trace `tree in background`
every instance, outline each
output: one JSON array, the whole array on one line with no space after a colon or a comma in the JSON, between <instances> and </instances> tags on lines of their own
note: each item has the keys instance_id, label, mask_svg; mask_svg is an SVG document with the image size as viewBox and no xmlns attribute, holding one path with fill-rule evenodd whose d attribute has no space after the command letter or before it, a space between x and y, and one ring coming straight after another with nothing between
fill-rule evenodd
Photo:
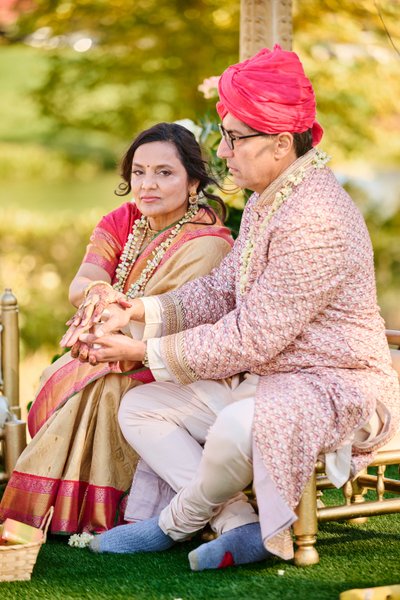
<instances>
[{"instance_id":1,"label":"tree in background","mask_svg":"<svg viewBox=\"0 0 400 600\"><path fill-rule=\"evenodd\" d=\"M400 88L399 68L400 28L400 2L388 0L295 0L294 25L294 45L304 61L305 69L312 81L317 93L319 118L326 129L326 140L323 145L328 145L337 161L344 161L349 158L379 164L398 164L400 157L400 141L397 133L400 123L397 99Z\"/></svg>"},{"instance_id":2,"label":"tree in background","mask_svg":"<svg viewBox=\"0 0 400 600\"><path fill-rule=\"evenodd\" d=\"M31 11L22 13L15 30L8 35L9 42L26 39L37 45L41 42L52 57L46 77L35 93L43 114L52 118L54 124L53 139L71 129L89 136L102 131L126 141L135 132L157 121L198 117L206 111L215 110L197 91L198 84L206 77L220 74L227 65L238 60L240 1L225 0L136 0L132 2L117 0L42 0L32 4ZM326 130L325 148L339 161L358 158L377 163L396 163L400 158L400 141L396 131L400 123L397 100L400 94L399 58L392 44L400 40L400 3L387 0L294 0L294 48L301 57L317 91L319 117Z\"/></svg>"},{"instance_id":3,"label":"tree in background","mask_svg":"<svg viewBox=\"0 0 400 600\"><path fill-rule=\"evenodd\" d=\"M83 0L72 2L44 0L28 13L23 13L9 41L24 39L39 46L41 35L43 44L51 58L47 76L35 94L44 115L51 117L60 132L70 129L86 133L106 132L125 141L133 136L135 132L159 121L169 121L181 118L195 118L207 108L207 104L197 90L197 86L212 70L218 74L231 62L237 61L239 4L228 0L138 0L134 2ZM91 40L92 46L87 52L80 51L79 41Z\"/></svg>"}]
</instances>

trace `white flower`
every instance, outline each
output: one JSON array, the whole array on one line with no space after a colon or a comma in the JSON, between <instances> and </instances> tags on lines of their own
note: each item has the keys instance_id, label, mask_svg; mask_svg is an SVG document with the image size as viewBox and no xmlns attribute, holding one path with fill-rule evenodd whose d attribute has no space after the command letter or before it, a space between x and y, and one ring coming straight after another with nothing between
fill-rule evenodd
<instances>
[{"instance_id":1,"label":"white flower","mask_svg":"<svg viewBox=\"0 0 400 600\"><path fill-rule=\"evenodd\" d=\"M298 185L303 181L305 174L304 170L300 170L299 172L294 174L292 177L292 181L293 185L297 186Z\"/></svg>"},{"instance_id":2,"label":"white flower","mask_svg":"<svg viewBox=\"0 0 400 600\"><path fill-rule=\"evenodd\" d=\"M199 142L202 131L202 128L194 123L191 119L181 119L173 122L184 127L190 131L195 137L198 142Z\"/></svg>"},{"instance_id":3,"label":"white flower","mask_svg":"<svg viewBox=\"0 0 400 600\"><path fill-rule=\"evenodd\" d=\"M211 77L204 79L202 83L198 86L198 90L203 93L204 98L209 99L213 98L218 96L218 84L220 77L218 76L211 76Z\"/></svg>"},{"instance_id":4,"label":"white flower","mask_svg":"<svg viewBox=\"0 0 400 600\"><path fill-rule=\"evenodd\" d=\"M292 192L292 188L291 186L286 184L281 190L281 193L286 200L290 195Z\"/></svg>"},{"instance_id":5,"label":"white flower","mask_svg":"<svg viewBox=\"0 0 400 600\"><path fill-rule=\"evenodd\" d=\"M91 534L87 533L83 533L81 534L74 534L69 537L68 544L72 547L84 548L89 545L90 541L95 537Z\"/></svg>"},{"instance_id":6,"label":"white flower","mask_svg":"<svg viewBox=\"0 0 400 600\"><path fill-rule=\"evenodd\" d=\"M328 156L325 152L318 150L317 150L315 154L315 157L313 161L313 165L317 168L323 168L328 161L330 160L330 156Z\"/></svg>"}]
</instances>

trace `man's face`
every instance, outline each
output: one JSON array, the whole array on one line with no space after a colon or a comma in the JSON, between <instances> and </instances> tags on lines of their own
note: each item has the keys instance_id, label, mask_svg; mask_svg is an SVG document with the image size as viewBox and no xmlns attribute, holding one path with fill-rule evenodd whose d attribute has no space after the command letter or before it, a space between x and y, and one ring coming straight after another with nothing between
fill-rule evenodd
<instances>
[{"instance_id":1,"label":"man's face","mask_svg":"<svg viewBox=\"0 0 400 600\"><path fill-rule=\"evenodd\" d=\"M226 141L222 138L218 148L217 155L221 158L226 160L233 181L241 188L245 188L260 193L279 175L282 170L279 159L274 156L278 141L278 136L257 136L234 141L234 150L230 149ZM248 126L228 113L224 118L222 123L225 130L230 133L233 137L251 135L257 133Z\"/></svg>"}]
</instances>

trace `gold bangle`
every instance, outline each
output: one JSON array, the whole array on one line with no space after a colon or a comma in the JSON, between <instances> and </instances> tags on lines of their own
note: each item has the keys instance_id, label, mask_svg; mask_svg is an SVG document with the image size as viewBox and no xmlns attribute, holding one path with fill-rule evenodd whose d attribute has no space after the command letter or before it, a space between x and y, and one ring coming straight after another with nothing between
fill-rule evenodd
<instances>
[{"instance_id":1,"label":"gold bangle","mask_svg":"<svg viewBox=\"0 0 400 600\"><path fill-rule=\"evenodd\" d=\"M103 280L94 280L96 281L91 281L84 290L84 297L86 298L90 290L94 287L100 284L106 285L107 286L112 289L113 289L111 285L107 282Z\"/></svg>"}]
</instances>

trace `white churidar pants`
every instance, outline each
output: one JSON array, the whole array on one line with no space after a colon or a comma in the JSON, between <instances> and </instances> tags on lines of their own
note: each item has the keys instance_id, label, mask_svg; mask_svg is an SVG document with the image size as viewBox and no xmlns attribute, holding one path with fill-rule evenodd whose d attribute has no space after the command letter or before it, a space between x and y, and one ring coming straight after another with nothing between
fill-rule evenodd
<instances>
[{"instance_id":1,"label":"white churidar pants","mask_svg":"<svg viewBox=\"0 0 400 600\"><path fill-rule=\"evenodd\" d=\"M156 382L133 388L122 399L119 414L120 427L126 439L151 468L177 492L170 504L161 512L159 522L161 529L175 540L184 539L210 522L212 529L219 534L239 526L258 521L258 517L242 491L253 479L252 462L252 426L254 410L254 400L258 376L249 374L240 384L236 377L229 381L204 381L185 386L171 382Z\"/></svg>"}]
</instances>

